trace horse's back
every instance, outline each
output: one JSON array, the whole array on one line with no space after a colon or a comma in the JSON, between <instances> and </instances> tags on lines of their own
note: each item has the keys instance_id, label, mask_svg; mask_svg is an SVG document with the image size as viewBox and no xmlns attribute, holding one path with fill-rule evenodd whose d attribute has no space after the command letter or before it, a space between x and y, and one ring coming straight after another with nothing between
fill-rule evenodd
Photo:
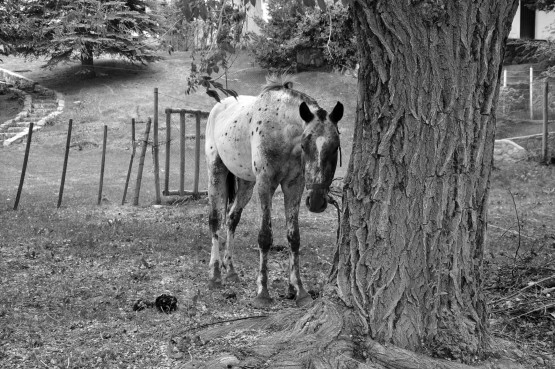
<instances>
[{"instance_id":1,"label":"horse's back","mask_svg":"<svg viewBox=\"0 0 555 369\"><path fill-rule=\"evenodd\" d=\"M227 168L238 177L250 181L254 181L255 177L252 169L251 156L251 146L249 132L249 117L251 108L256 99L256 96L249 96L241 95L236 98L229 97L216 104L210 113L207 124L205 149L207 160L214 160L219 156Z\"/></svg>"}]
</instances>

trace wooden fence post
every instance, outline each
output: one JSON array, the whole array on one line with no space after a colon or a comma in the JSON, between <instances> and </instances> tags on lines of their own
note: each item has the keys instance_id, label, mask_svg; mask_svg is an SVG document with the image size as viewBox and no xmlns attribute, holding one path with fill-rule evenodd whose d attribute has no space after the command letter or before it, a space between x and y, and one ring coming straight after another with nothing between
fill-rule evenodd
<instances>
[{"instance_id":1,"label":"wooden fence post","mask_svg":"<svg viewBox=\"0 0 555 369\"><path fill-rule=\"evenodd\" d=\"M194 186L193 191L195 195L198 195L199 178L200 166L200 132L201 118L200 113L196 113L196 124L195 147L195 169Z\"/></svg>"},{"instance_id":2,"label":"wooden fence post","mask_svg":"<svg viewBox=\"0 0 555 369\"><path fill-rule=\"evenodd\" d=\"M186 140L185 131L185 112L181 110L180 115L180 184L179 195L184 197L185 167L185 138Z\"/></svg>"},{"instance_id":3,"label":"wooden fence post","mask_svg":"<svg viewBox=\"0 0 555 369\"><path fill-rule=\"evenodd\" d=\"M126 180L124 190L122 201L122 205L126 204L125 203L128 187L129 182L133 163L136 150L135 126L135 119L133 118L131 122L132 126L132 150L128 171L126 178Z\"/></svg>"},{"instance_id":4,"label":"wooden fence post","mask_svg":"<svg viewBox=\"0 0 555 369\"><path fill-rule=\"evenodd\" d=\"M530 67L530 75L529 90L530 100L529 98L530 116L530 120L532 120L534 119L533 108L533 69L534 68Z\"/></svg>"},{"instance_id":5,"label":"wooden fence post","mask_svg":"<svg viewBox=\"0 0 555 369\"><path fill-rule=\"evenodd\" d=\"M543 119L542 152L543 161L545 164L549 164L548 155L548 99L549 85L547 81L544 83L543 109Z\"/></svg>"},{"instance_id":6,"label":"wooden fence post","mask_svg":"<svg viewBox=\"0 0 555 369\"><path fill-rule=\"evenodd\" d=\"M166 116L166 148L165 171L165 180L163 193L166 197L169 192L170 167L171 140L171 112L170 108L165 110Z\"/></svg>"},{"instance_id":7,"label":"wooden fence post","mask_svg":"<svg viewBox=\"0 0 555 369\"><path fill-rule=\"evenodd\" d=\"M71 140L72 126L72 119L70 119L69 122L67 137L66 144L64 160L62 174L61 183L60 185L59 196L57 204L57 208L60 208L62 201L63 194L65 182L68 160L69 153Z\"/></svg>"},{"instance_id":8,"label":"wooden fence post","mask_svg":"<svg viewBox=\"0 0 555 369\"><path fill-rule=\"evenodd\" d=\"M13 210L17 210L24 182L28 160L31 142L34 123L31 122L28 129L27 141L25 150L23 166L18 189L15 201Z\"/></svg>"},{"instance_id":9,"label":"wooden fence post","mask_svg":"<svg viewBox=\"0 0 555 369\"><path fill-rule=\"evenodd\" d=\"M154 167L154 171L155 193L156 199L155 201L156 205L161 203L160 187L159 168L159 157L158 134L158 88L154 88L154 113L153 136L153 145Z\"/></svg>"},{"instance_id":10,"label":"wooden fence post","mask_svg":"<svg viewBox=\"0 0 555 369\"><path fill-rule=\"evenodd\" d=\"M144 165L144 161L146 154L147 147L151 124L151 118L148 119L145 131L144 136L143 144L139 161L139 165L137 175L133 205L136 206L139 204L139 196L142 178L142 174Z\"/></svg>"},{"instance_id":11,"label":"wooden fence post","mask_svg":"<svg viewBox=\"0 0 555 369\"><path fill-rule=\"evenodd\" d=\"M103 184L105 165L106 146L107 140L107 125L104 125L103 140L102 157L101 164L101 168L99 184L99 188L97 205L101 205L102 196Z\"/></svg>"}]
</instances>

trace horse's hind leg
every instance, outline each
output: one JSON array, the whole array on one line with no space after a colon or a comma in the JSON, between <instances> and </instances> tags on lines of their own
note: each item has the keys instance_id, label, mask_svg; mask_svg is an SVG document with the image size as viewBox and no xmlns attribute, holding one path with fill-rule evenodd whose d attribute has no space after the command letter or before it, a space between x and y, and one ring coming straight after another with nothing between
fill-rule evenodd
<instances>
[{"instance_id":1,"label":"horse's hind leg","mask_svg":"<svg viewBox=\"0 0 555 369\"><path fill-rule=\"evenodd\" d=\"M296 303L298 307L303 306L311 302L312 298L303 287L300 275L300 259L299 255L300 239L298 220L299 209L304 185L302 177L298 177L291 181L285 181L281 184L284 195L284 202L286 218L287 232L287 239L290 247L289 266L289 286L288 297L296 297Z\"/></svg>"},{"instance_id":2,"label":"horse's hind leg","mask_svg":"<svg viewBox=\"0 0 555 369\"><path fill-rule=\"evenodd\" d=\"M214 159L209 162L208 169L208 197L210 206L209 215L209 224L212 241L211 256L209 265L210 273L210 279L208 285L210 289L222 287L221 269L220 242L219 231L225 211L225 207L227 199L227 192L226 179L228 174L228 170L223 163L218 155Z\"/></svg>"},{"instance_id":3,"label":"horse's hind leg","mask_svg":"<svg viewBox=\"0 0 555 369\"><path fill-rule=\"evenodd\" d=\"M224 264L227 270L225 280L229 282L238 282L239 278L234 268L234 259L233 255L234 239L235 230L240 220L243 209L251 199L253 189L255 182L250 182L237 178L237 182L238 186L234 201L231 207L227 221L227 232L226 247L224 257Z\"/></svg>"}]
</instances>

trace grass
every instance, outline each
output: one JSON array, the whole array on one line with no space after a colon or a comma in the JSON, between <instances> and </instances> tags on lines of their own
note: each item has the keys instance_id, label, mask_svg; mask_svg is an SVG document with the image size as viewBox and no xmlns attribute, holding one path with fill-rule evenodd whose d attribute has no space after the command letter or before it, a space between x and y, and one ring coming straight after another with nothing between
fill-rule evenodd
<instances>
[{"instance_id":1,"label":"grass","mask_svg":"<svg viewBox=\"0 0 555 369\"><path fill-rule=\"evenodd\" d=\"M66 98L66 109L54 124L34 134L28 171L19 211L11 211L19 178L24 144L0 149L0 341L0 366L14 368L187 368L205 360L215 352L240 352L237 347L265 332L249 332L205 344L195 341L190 329L202 324L262 314L248 304L255 294L259 208L255 197L247 207L237 231L236 262L242 281L221 291L206 291L207 267L210 255L206 199L188 200L168 206L152 206L154 191L150 149L146 161L139 207L119 206L131 151L130 119L138 120L138 137L142 137L145 120L152 114L153 88L159 87L161 112L167 107L209 110L214 102L202 94L188 96L184 94L189 55L175 54L161 62L136 69L121 62L101 61L100 65L106 74L94 80L74 79L75 65L49 71L39 69L37 61L25 65L15 59L6 59L5 68L30 70L23 74L63 93ZM492 179L487 250L485 264L487 294L492 301L518 293L509 300L517 307L517 298L545 302L541 289L534 288L535 300L520 292L522 286L553 273L554 235L553 168L527 162L495 170ZM307 289L318 295L326 280L334 248L337 219L334 208L315 216L301 206L302 273ZM504 302L491 307L498 312L490 316L492 334L518 342L519 348L548 363L552 354L554 325L548 311L514 319L514 312ZM351 77L316 72L298 74L297 88L315 97L324 108L331 108L338 99L345 104L345 116L340 123L343 145L343 166L336 175L341 178L346 171L354 125L356 80ZM270 284L276 304L270 311L292 308L293 302L279 298L286 290L287 251L283 213L283 195L278 192L274 200L274 243L278 246L270 255ZM256 94L264 81L265 71L251 67L247 57L237 61L229 77L230 87L243 94ZM68 119L75 121L63 207L56 208ZM159 313L156 309L132 310L138 299L152 301L165 292L178 298L178 310L172 314ZM102 206L96 206L103 124L109 127L107 162ZM513 200L508 190L512 193L518 211L521 235L519 244ZM172 143L172 163L178 163L178 145ZM177 164L172 169L172 190L177 184ZM206 186L205 172L201 163L201 190ZM128 197L132 195L135 184L132 180ZM160 140L164 141L167 133L162 129ZM187 159L190 174L192 160ZM192 186L189 175L186 187Z\"/></svg>"},{"instance_id":2,"label":"grass","mask_svg":"<svg viewBox=\"0 0 555 369\"><path fill-rule=\"evenodd\" d=\"M66 109L55 124L35 133L20 208L17 212L11 211L20 174L24 145L11 146L0 151L0 222L3 230L0 236L0 274L2 289L0 296L0 362L15 368L49 367L72 368L107 367L175 367L188 361L188 356L175 360L175 353L168 353L170 338L179 338L182 329L203 323L259 313L247 304L254 296L257 259L258 204L255 198L248 206L238 228L237 265L243 282L222 292L207 292L205 288L210 239L208 235L205 198L174 206L151 207L154 197L152 162L149 148L141 190L141 207L119 206L131 151L130 119L139 121L137 136L141 138L145 120L152 112L154 86L160 90L160 112L167 107L209 110L215 102L202 94L184 95L188 55L175 55L161 62L131 72L123 62L100 62L107 75L90 81L73 80L74 66L48 72L37 68L38 62L25 65L25 75L63 93L66 99ZM317 294L325 280L335 239L335 210L316 216L303 209L300 214L303 242L303 275L308 288ZM296 87L315 97L323 107L332 107L339 98L348 110L340 124L344 140L352 136L355 100L352 95L357 81L351 77L335 75L334 88L330 89L326 73L312 72L299 75ZM240 60L229 76L230 87L242 94L257 94L264 82L266 73ZM272 294L276 297L286 290L287 248L274 252L270 259ZM138 299L153 300L162 293L170 293L178 298L178 312L169 316L152 309L136 312L131 308ZM74 128L62 209L56 208L68 119L73 119ZM108 145L102 206L96 207L103 124L109 125ZM278 248L286 244L282 194L278 192L274 200L274 239ZM172 141L171 155L172 165L170 190L178 187L178 144ZM192 172L192 141L187 141L187 174ZM278 299L274 311L293 306L292 301ZM3 68L21 68L21 60L8 60ZM201 162L201 189L206 188L205 169ZM207 354L206 347L193 353L196 360ZM345 170L349 149L344 147L344 165L339 171ZM192 180L188 175L185 188L192 188ZM132 179L128 199L132 196L135 183ZM165 131L161 130L160 141L167 139ZM172 132L177 133L177 121L173 121ZM158 120L166 122L162 113ZM166 153L162 145L161 159Z\"/></svg>"}]
</instances>

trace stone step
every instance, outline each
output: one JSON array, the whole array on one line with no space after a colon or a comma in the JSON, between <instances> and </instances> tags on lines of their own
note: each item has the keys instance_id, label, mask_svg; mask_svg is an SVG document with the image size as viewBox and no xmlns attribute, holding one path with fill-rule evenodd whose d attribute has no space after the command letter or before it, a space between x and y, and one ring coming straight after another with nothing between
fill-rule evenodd
<instances>
[{"instance_id":1,"label":"stone step","mask_svg":"<svg viewBox=\"0 0 555 369\"><path fill-rule=\"evenodd\" d=\"M33 100L36 101L55 101L56 99L56 95L42 95L32 94Z\"/></svg>"},{"instance_id":2,"label":"stone step","mask_svg":"<svg viewBox=\"0 0 555 369\"><path fill-rule=\"evenodd\" d=\"M24 127L8 127L4 129L4 133L18 133L25 129Z\"/></svg>"},{"instance_id":3,"label":"stone step","mask_svg":"<svg viewBox=\"0 0 555 369\"><path fill-rule=\"evenodd\" d=\"M10 138L15 136L18 133L14 133L0 132L0 141L6 140Z\"/></svg>"},{"instance_id":4,"label":"stone step","mask_svg":"<svg viewBox=\"0 0 555 369\"><path fill-rule=\"evenodd\" d=\"M41 119L48 115L51 112L45 113L37 113L33 112L27 115L28 120L31 120L36 121Z\"/></svg>"},{"instance_id":5,"label":"stone step","mask_svg":"<svg viewBox=\"0 0 555 369\"><path fill-rule=\"evenodd\" d=\"M39 110L37 109L46 110L56 110L58 106L58 103L56 102L41 103L33 102L32 105L33 110Z\"/></svg>"},{"instance_id":6,"label":"stone step","mask_svg":"<svg viewBox=\"0 0 555 369\"><path fill-rule=\"evenodd\" d=\"M30 122L28 121L20 121L18 122L14 122L8 126L11 127L17 127L21 128L25 127L29 127Z\"/></svg>"},{"instance_id":7,"label":"stone step","mask_svg":"<svg viewBox=\"0 0 555 369\"><path fill-rule=\"evenodd\" d=\"M46 115L53 111L57 110L57 107L36 108L35 108L35 106L32 110L32 113L42 114Z\"/></svg>"}]
</instances>

